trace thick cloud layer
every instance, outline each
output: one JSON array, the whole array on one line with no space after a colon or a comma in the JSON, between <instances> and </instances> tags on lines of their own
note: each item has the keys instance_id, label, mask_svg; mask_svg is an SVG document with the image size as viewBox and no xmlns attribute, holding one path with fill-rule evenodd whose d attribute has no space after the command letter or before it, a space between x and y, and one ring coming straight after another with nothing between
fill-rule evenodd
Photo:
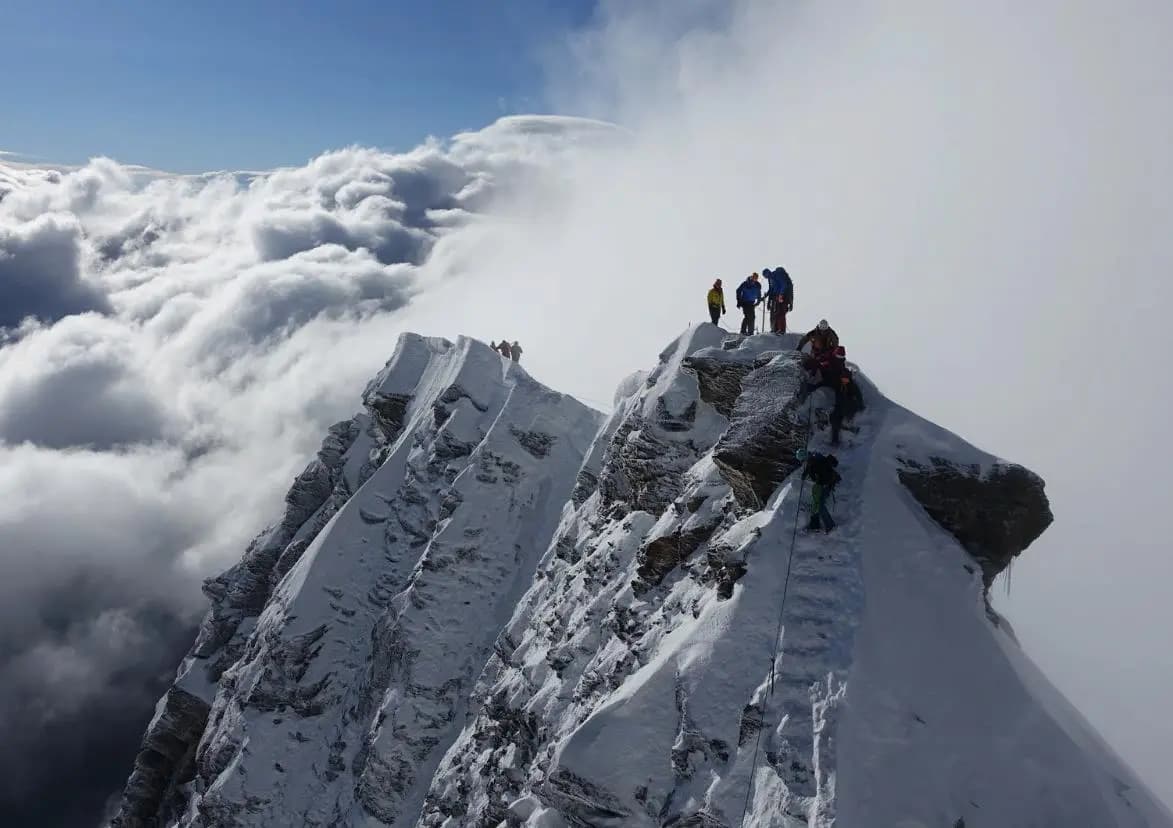
<instances>
[{"instance_id":1,"label":"thick cloud layer","mask_svg":"<svg viewBox=\"0 0 1173 828\"><path fill-rule=\"evenodd\" d=\"M574 119L516 118L399 156L359 147L328 153L300 168L261 173L175 177L99 159L77 170L40 170L0 164L0 579L0 823L94 826L106 797L122 783L156 697L194 635L193 625L205 607L199 580L234 562L265 519L275 518L282 495L331 422L353 413L363 384L388 356L410 301L429 290L446 291L442 273L426 265L434 248L456 232L472 232L500 193L547 176L581 140L594 145L606 126Z\"/></svg>"}]
</instances>

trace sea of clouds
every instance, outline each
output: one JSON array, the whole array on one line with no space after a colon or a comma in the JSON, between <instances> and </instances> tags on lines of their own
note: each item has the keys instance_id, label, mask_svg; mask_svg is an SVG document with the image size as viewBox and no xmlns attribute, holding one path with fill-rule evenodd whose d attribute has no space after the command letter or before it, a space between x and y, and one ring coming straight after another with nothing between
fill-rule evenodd
<instances>
[{"instance_id":1,"label":"sea of clouds","mask_svg":"<svg viewBox=\"0 0 1173 828\"><path fill-rule=\"evenodd\" d=\"M672 335L705 316L703 293L717 276L731 289L749 271L784 264L796 279L795 325L831 318L854 358L892 398L1045 477L1058 521L1016 566L1011 596L997 595L1031 654L1167 801L1173 797L1166 756L1173 725L1164 712L1173 675L1167 512L1173 445L1164 429L1173 389L1160 357L1172 352L1173 193L1171 7L1156 0L1109 8L1092 0L953 4L662 0L641 4L604 2L593 24L551 48L550 88L561 109L603 119L515 118L397 155L361 147L328 152L299 168L179 177L99 159L75 171L0 164L0 673L0 813L45 800L67 780L82 824L124 775L152 705L205 605L198 581L232 562L267 519L329 424L354 412L362 386L388 356L399 332L520 339L535 377L604 408L618 379L649 364Z\"/></svg>"},{"instance_id":2,"label":"sea of clouds","mask_svg":"<svg viewBox=\"0 0 1173 828\"><path fill-rule=\"evenodd\" d=\"M280 499L331 423L354 412L362 385L391 353L405 307L425 291L459 291L460 234L487 218L519 188L554 186L570 152L605 145L618 131L596 121L553 117L516 117L399 155L357 146L324 154L304 166L267 172L173 176L97 158L80 169L43 169L0 162L0 645L0 802L23 814L68 779L72 795L84 801L86 778L107 794L126 765L160 687L192 637L192 625L206 606L198 583L238 559L249 538L279 513Z\"/></svg>"}]
</instances>

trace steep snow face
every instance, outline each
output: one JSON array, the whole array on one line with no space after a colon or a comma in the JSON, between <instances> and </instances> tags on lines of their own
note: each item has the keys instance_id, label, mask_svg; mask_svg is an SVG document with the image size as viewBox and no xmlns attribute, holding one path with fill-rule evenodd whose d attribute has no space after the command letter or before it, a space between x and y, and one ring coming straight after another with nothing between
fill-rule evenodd
<instances>
[{"instance_id":1,"label":"steep snow face","mask_svg":"<svg viewBox=\"0 0 1173 828\"><path fill-rule=\"evenodd\" d=\"M794 448L827 449L828 391L804 395L794 337L728 337L703 324L671 346L641 389L631 385L585 462L573 503L475 690L477 712L436 772L421 826L920 826L1173 825L1173 819L1033 669L985 598L985 575L1023 550L1051 521L1041 480L1021 467L1005 464L888 402L861 376L868 405L837 452L843 477L833 508L841 526L828 536L805 531L810 490L795 473Z\"/></svg>"},{"instance_id":2,"label":"steep snow face","mask_svg":"<svg viewBox=\"0 0 1173 828\"><path fill-rule=\"evenodd\" d=\"M334 429L323 453L293 485L285 518L253 544L241 565L208 583L213 607L196 646L152 725L115 825L143 825L156 816L167 825L415 825L434 766L463 725L470 688L546 548L601 419L594 410L545 388L481 343L463 339L456 343L407 335L364 395L366 413Z\"/></svg>"},{"instance_id":3,"label":"steep snow face","mask_svg":"<svg viewBox=\"0 0 1173 828\"><path fill-rule=\"evenodd\" d=\"M180 677L160 706L125 796L120 825L241 826L768 826L978 828L1072 825L1171 828L1171 816L1032 666L985 598L989 584L1052 520L1041 480L890 403L860 374L867 407L843 434L832 534L807 532L809 487L797 472L796 448L826 451L830 391L807 392L795 336L735 337L701 324L667 347L653 372L627 377L607 420L543 388L479 343L403 338L392 361L364 393L365 413L335 429L289 495L285 518L255 542L239 566L207 586L214 606Z\"/></svg>"}]
</instances>

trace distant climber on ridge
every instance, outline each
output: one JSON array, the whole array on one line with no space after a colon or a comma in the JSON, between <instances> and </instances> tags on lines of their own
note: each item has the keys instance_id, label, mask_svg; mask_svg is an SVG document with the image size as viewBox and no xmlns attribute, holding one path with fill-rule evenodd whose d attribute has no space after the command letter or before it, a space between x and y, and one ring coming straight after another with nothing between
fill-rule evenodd
<instances>
[{"instance_id":1,"label":"distant climber on ridge","mask_svg":"<svg viewBox=\"0 0 1173 828\"><path fill-rule=\"evenodd\" d=\"M738 287L736 293L737 307L742 310L744 315L740 331L742 335L753 335L755 326L755 319L756 307L761 303L762 294L759 274L755 272Z\"/></svg>"},{"instance_id":2,"label":"distant climber on ridge","mask_svg":"<svg viewBox=\"0 0 1173 828\"><path fill-rule=\"evenodd\" d=\"M509 347L512 360L519 363L523 350L517 341L514 341Z\"/></svg>"},{"instance_id":3,"label":"distant climber on ridge","mask_svg":"<svg viewBox=\"0 0 1173 828\"><path fill-rule=\"evenodd\" d=\"M810 342L812 356L821 361L823 357L833 352L835 348L839 346L839 338L835 330L831 328L827 320L823 319L818 323L817 327L804 335L798 344L797 349L801 351Z\"/></svg>"},{"instance_id":4,"label":"distant climber on ridge","mask_svg":"<svg viewBox=\"0 0 1173 828\"><path fill-rule=\"evenodd\" d=\"M712 324L717 325L719 322L720 316L726 313L726 309L721 279L716 279L712 287L707 294L707 304Z\"/></svg>"},{"instance_id":5,"label":"distant climber on ridge","mask_svg":"<svg viewBox=\"0 0 1173 828\"><path fill-rule=\"evenodd\" d=\"M503 339L499 345L498 349L504 358L509 359L512 359L511 349L508 341Z\"/></svg>"},{"instance_id":6,"label":"distant climber on ridge","mask_svg":"<svg viewBox=\"0 0 1173 828\"><path fill-rule=\"evenodd\" d=\"M829 532L837 526L827 507L827 499L842 478L837 471L838 460L835 456L809 452L805 449L799 449L795 457L805 464L801 478L812 480L811 518L808 527L810 531L824 530Z\"/></svg>"},{"instance_id":7,"label":"distant climber on ridge","mask_svg":"<svg viewBox=\"0 0 1173 828\"><path fill-rule=\"evenodd\" d=\"M772 333L786 333L786 314L793 309L793 282L786 270L782 267L778 267L772 270L768 269L762 271L768 281L767 304L767 311L769 315L771 329Z\"/></svg>"}]
</instances>

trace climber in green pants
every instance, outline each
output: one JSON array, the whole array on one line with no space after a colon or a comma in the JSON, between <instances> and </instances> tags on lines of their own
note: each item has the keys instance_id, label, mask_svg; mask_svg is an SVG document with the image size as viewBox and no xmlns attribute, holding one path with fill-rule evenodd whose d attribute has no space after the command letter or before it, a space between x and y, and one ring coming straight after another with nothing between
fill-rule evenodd
<instances>
[{"instance_id":1,"label":"climber in green pants","mask_svg":"<svg viewBox=\"0 0 1173 828\"><path fill-rule=\"evenodd\" d=\"M838 461L835 456L808 452L801 448L796 454L797 459L804 462L803 479L810 478L812 482L811 517L808 529L812 531L823 530L829 532L835 528L836 524L827 507L827 500L841 479L837 469Z\"/></svg>"}]
</instances>

